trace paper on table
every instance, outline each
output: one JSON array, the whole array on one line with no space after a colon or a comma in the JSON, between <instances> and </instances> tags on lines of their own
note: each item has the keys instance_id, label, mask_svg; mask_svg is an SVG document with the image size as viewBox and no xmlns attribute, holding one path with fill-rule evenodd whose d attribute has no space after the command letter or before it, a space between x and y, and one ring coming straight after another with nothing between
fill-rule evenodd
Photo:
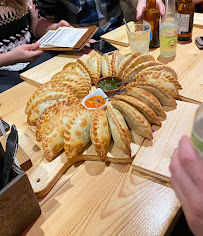
<instances>
[{"instance_id":1,"label":"paper on table","mask_svg":"<svg viewBox=\"0 0 203 236\"><path fill-rule=\"evenodd\" d=\"M61 27L56 30L51 30L46 33L43 37L38 40L39 43L40 41L40 48L44 48L49 47L47 48L54 47L74 47L76 44L80 39L88 30L89 29L83 28L79 28L65 27Z\"/></svg>"}]
</instances>

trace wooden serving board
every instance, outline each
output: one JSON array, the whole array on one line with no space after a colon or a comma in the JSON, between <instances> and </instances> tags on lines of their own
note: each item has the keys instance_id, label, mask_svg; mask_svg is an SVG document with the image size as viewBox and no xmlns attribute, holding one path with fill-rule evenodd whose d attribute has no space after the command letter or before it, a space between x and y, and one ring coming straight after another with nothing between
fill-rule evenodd
<instances>
[{"instance_id":1,"label":"wooden serving board","mask_svg":"<svg viewBox=\"0 0 203 236\"><path fill-rule=\"evenodd\" d=\"M173 110L167 112L167 118L162 123L162 127L154 132L152 142L145 139L141 147L132 164L133 166L133 170L137 170L144 173L168 182L170 177L169 165L171 160L172 153L177 146L180 139L183 135L190 135L193 123L195 112L199 104L190 103L181 101L177 101L177 109ZM157 129L154 125L152 129Z\"/></svg>"},{"instance_id":2,"label":"wooden serving board","mask_svg":"<svg viewBox=\"0 0 203 236\"><path fill-rule=\"evenodd\" d=\"M177 101L177 108L168 108L167 117L162 123L162 127L156 126L152 127L155 132L154 132L152 141L147 140L140 136L132 132L131 133L131 145L132 157L130 157L125 154L111 141L108 152L106 162L120 163L123 164L132 163L133 167L133 170L137 170L148 174L154 177L156 177L168 182L170 175L168 168L173 151L177 146L178 142L182 135L186 134L190 134L191 129L195 112L199 104L190 103L181 101ZM57 157L51 162L48 162L43 156L43 150L40 142L38 146L41 150L39 160L36 167L30 169L29 179L34 191L39 199L40 198L46 195L62 175L69 167L77 162L84 160L96 161L100 161L91 142L85 147L85 152L71 160L67 160L65 153L63 153ZM27 132L32 142L36 142L34 128L29 127L30 131Z\"/></svg>"},{"instance_id":3,"label":"wooden serving board","mask_svg":"<svg viewBox=\"0 0 203 236\"><path fill-rule=\"evenodd\" d=\"M55 184L61 176L69 167L77 162L85 160L96 161L100 161L100 158L98 157L92 144L90 143L85 147L85 151L80 155L76 157L72 160L68 160L64 152L53 160L54 161L49 162L45 159L43 155L43 151L39 152L41 156L37 164L37 168L35 167L29 169L29 179L34 191L38 198L45 196ZM122 164L127 164L132 163L134 157L137 153L144 140L144 138L134 133L131 133L131 149L132 153L131 158L125 154L115 145L112 140L109 147L109 153L108 151L106 162L118 163ZM34 130L30 129L26 138L30 137L31 141L35 140ZM42 150L41 143L38 143L38 148Z\"/></svg>"},{"instance_id":4,"label":"wooden serving board","mask_svg":"<svg viewBox=\"0 0 203 236\"><path fill-rule=\"evenodd\" d=\"M202 13L196 13L195 11L194 16L194 18L193 22L194 26L198 27L203 28L203 22Z\"/></svg>"},{"instance_id":5,"label":"wooden serving board","mask_svg":"<svg viewBox=\"0 0 203 236\"><path fill-rule=\"evenodd\" d=\"M87 60L88 56L96 52L93 49L93 51L87 55L84 50L84 52L76 53L64 53L52 58L37 66L37 71L35 67L34 67L20 74L20 75L22 79L31 83L35 85L39 86L51 80L51 79L57 72L61 71L66 64L72 62L76 61L79 58L85 61Z\"/></svg>"},{"instance_id":6,"label":"wooden serving board","mask_svg":"<svg viewBox=\"0 0 203 236\"><path fill-rule=\"evenodd\" d=\"M122 26L105 34L101 36L101 39L103 39L109 42L110 43L116 44L121 46L128 47L129 45L129 43L126 31L126 27L127 26L123 25ZM134 24L133 22L129 22L128 25Z\"/></svg>"}]
</instances>

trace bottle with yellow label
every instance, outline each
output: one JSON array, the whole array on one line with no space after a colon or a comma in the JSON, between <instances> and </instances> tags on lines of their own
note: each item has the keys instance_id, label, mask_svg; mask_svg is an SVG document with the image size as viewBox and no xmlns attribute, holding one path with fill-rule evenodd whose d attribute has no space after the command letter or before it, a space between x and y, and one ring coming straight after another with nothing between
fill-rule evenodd
<instances>
[{"instance_id":1,"label":"bottle with yellow label","mask_svg":"<svg viewBox=\"0 0 203 236\"><path fill-rule=\"evenodd\" d=\"M160 55L164 57L171 57L176 56L177 41L178 27L176 16L175 7L175 0L166 0L166 11L164 16L162 19L160 30Z\"/></svg>"}]
</instances>

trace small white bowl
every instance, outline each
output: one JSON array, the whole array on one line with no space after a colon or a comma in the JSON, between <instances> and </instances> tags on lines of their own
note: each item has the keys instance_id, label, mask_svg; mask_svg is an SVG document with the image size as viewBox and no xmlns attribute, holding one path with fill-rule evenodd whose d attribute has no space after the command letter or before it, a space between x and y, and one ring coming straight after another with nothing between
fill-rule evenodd
<instances>
[{"instance_id":1,"label":"small white bowl","mask_svg":"<svg viewBox=\"0 0 203 236\"><path fill-rule=\"evenodd\" d=\"M93 96L101 96L105 98L108 96L103 92L103 90L99 88L98 87L95 91L87 95L82 101L82 105L87 109L92 110L101 108L107 105L108 101L108 98L106 99L106 103L102 106L98 108L90 108L85 106L85 101L89 98Z\"/></svg>"}]
</instances>

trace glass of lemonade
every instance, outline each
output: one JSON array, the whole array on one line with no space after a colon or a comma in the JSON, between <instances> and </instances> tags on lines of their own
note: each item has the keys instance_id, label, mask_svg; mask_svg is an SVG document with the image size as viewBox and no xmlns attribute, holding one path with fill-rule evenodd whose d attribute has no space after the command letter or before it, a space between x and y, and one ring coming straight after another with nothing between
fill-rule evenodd
<instances>
[{"instance_id":1,"label":"glass of lemonade","mask_svg":"<svg viewBox=\"0 0 203 236\"><path fill-rule=\"evenodd\" d=\"M203 158L203 102L198 108L195 115L192 131L191 135L191 139L194 147L202 158Z\"/></svg>"},{"instance_id":2,"label":"glass of lemonade","mask_svg":"<svg viewBox=\"0 0 203 236\"><path fill-rule=\"evenodd\" d=\"M145 22L141 23L131 22L128 24L130 31L126 28L128 38L131 51L131 53L138 52L139 52L142 54L148 54L149 50L150 36L151 31L151 27L149 23Z\"/></svg>"}]
</instances>

